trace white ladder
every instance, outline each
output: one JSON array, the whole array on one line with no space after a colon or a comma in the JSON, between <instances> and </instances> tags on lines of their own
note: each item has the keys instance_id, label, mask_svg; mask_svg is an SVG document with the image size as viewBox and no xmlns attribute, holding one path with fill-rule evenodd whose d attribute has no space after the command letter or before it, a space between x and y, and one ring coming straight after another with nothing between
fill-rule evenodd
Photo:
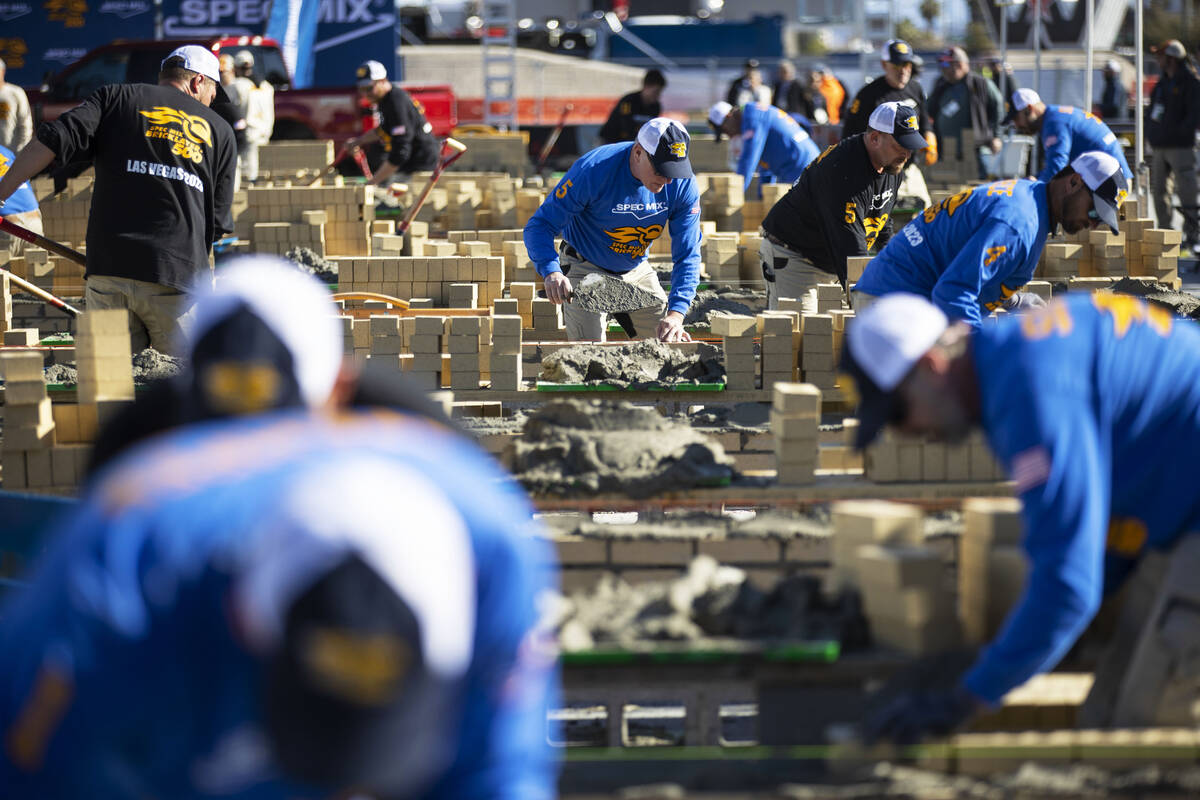
<instances>
[{"instance_id":1,"label":"white ladder","mask_svg":"<svg viewBox=\"0 0 1200 800\"><path fill-rule=\"evenodd\" d=\"M513 131L517 130L516 53L516 21L515 0L483 0L480 14L483 24L481 41L485 106L484 111L484 122L503 131Z\"/></svg>"}]
</instances>

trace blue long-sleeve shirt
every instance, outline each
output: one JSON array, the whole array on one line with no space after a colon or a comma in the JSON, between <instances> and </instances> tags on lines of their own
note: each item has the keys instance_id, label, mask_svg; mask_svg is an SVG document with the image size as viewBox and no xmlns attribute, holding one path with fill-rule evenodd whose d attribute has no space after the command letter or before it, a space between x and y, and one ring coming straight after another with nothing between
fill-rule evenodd
<instances>
[{"instance_id":1,"label":"blue long-sleeve shirt","mask_svg":"<svg viewBox=\"0 0 1200 800\"><path fill-rule=\"evenodd\" d=\"M283 779L270 753L262 719L262 685L268 669L248 638L238 594L254 565L279 564L280 551L321 552L354 514L394 515L396 526L438 518L430 508L448 509L467 532L475 625L460 692L431 747L433 769L416 795L425 798L552 798L557 770L545 736L545 711L556 686L553 662L533 638L536 593L549 582L546 547L531 535L531 507L484 453L454 434L417 419L376 411L322 418L293 413L203 425L169 433L131 450L99 476L93 490L61 530L29 586L10 595L0 613L0 782L5 797L172 798L232 797L259 800L326 798L330 792ZM420 544L398 545L414 559L429 558ZM429 529L395 536L432 537L447 530ZM341 486L313 482L331 475L346 476ZM366 488L386 478L388 494ZM437 725L413 733L430 738Z\"/></svg>"},{"instance_id":2,"label":"blue long-sleeve shirt","mask_svg":"<svg viewBox=\"0 0 1200 800\"><path fill-rule=\"evenodd\" d=\"M985 649L964 680L968 688L990 703L1060 660L1097 611L1105 591L1113 591L1138 558L1149 549L1167 549L1182 533L1200 530L1200 497L1195 490L1194 458L1200 447L1200 327L1129 296L1079 293L1052 302L1049 306L975 331L970 342L981 394L982 425L993 449L1017 485L1023 505L1023 544L1031 567L1024 594L993 643Z\"/></svg>"},{"instance_id":3,"label":"blue long-sleeve shirt","mask_svg":"<svg viewBox=\"0 0 1200 800\"><path fill-rule=\"evenodd\" d=\"M757 168L766 171L781 182L794 183L809 163L820 155L820 150L805 130L784 111L774 106L757 103L749 103L742 107L742 149L736 171L744 177L744 190L749 188Z\"/></svg>"},{"instance_id":4,"label":"blue long-sleeve shirt","mask_svg":"<svg viewBox=\"0 0 1200 800\"><path fill-rule=\"evenodd\" d=\"M633 176L628 163L634 142L600 146L577 159L525 226L524 240L531 260L542 277L561 270L553 239L560 234L584 259L610 272L626 273L643 263L651 246L667 226L670 233L674 266L667 310L685 314L694 298L700 274L700 215L699 196L694 179L674 179L655 195Z\"/></svg>"},{"instance_id":5,"label":"blue long-sleeve shirt","mask_svg":"<svg viewBox=\"0 0 1200 800\"><path fill-rule=\"evenodd\" d=\"M896 292L914 293L930 299L953 320L964 320L977 328L985 316L1031 280L1049 232L1049 215L1045 183L1025 180L1006 180L967 190L925 210L906 225L867 266L854 289L875 296Z\"/></svg>"},{"instance_id":6,"label":"blue long-sleeve shirt","mask_svg":"<svg viewBox=\"0 0 1200 800\"><path fill-rule=\"evenodd\" d=\"M1037 179L1047 183L1078 156L1085 152L1100 151L1110 154L1118 161L1127 180L1132 180L1133 176L1127 162L1120 142L1108 126L1094 115L1074 107L1047 105L1043 119L1040 134L1044 155L1044 165Z\"/></svg>"},{"instance_id":7,"label":"blue long-sleeve shirt","mask_svg":"<svg viewBox=\"0 0 1200 800\"><path fill-rule=\"evenodd\" d=\"M29 182L25 181L17 188L0 209L0 215L23 213L38 210L39 207L34 193ZM0 177L6 174L15 159L14 152L0 144Z\"/></svg>"}]
</instances>

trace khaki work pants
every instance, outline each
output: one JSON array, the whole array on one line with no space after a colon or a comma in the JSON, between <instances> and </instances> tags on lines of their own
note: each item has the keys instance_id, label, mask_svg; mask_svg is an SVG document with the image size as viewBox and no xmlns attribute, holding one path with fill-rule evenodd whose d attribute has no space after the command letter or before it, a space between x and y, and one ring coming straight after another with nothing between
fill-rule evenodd
<instances>
[{"instance_id":1,"label":"khaki work pants","mask_svg":"<svg viewBox=\"0 0 1200 800\"><path fill-rule=\"evenodd\" d=\"M162 353L179 356L192 315L187 295L171 287L132 279L108 276L90 276L86 279L85 298L86 310L123 309L129 311L129 325L132 353L137 353L149 346Z\"/></svg>"}]
</instances>

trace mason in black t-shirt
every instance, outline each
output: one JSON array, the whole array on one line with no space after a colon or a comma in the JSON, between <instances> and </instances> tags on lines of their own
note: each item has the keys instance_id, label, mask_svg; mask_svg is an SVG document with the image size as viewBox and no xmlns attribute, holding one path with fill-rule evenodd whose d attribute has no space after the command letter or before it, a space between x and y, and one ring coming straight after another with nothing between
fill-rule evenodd
<instances>
[{"instance_id":1,"label":"mason in black t-shirt","mask_svg":"<svg viewBox=\"0 0 1200 800\"><path fill-rule=\"evenodd\" d=\"M192 44L178 49L163 61L158 85L116 84L100 87L75 108L39 127L34 141L24 149L0 185L0 200L9 197L8 178L15 172L19 183L53 163L92 162L96 176L86 238L86 305L88 309L128 308L133 349L137 351L149 345L163 352L174 353L185 309L184 294L208 267L211 243L233 229L232 202L236 154L231 126L209 108L214 99L225 98L219 83L217 59L208 48Z\"/></svg>"},{"instance_id":2,"label":"mason in black t-shirt","mask_svg":"<svg viewBox=\"0 0 1200 800\"><path fill-rule=\"evenodd\" d=\"M385 68L378 61L367 61L357 69L358 89L361 94L371 99L378 107L380 122L377 127L349 142L352 147L363 147L374 141L380 141L388 152L387 161L373 174L372 183L378 186L388 185L395 174L433 169L437 164L441 148L419 104L401 88L388 80Z\"/></svg>"},{"instance_id":3,"label":"mason in black t-shirt","mask_svg":"<svg viewBox=\"0 0 1200 800\"><path fill-rule=\"evenodd\" d=\"M635 140L639 130L648 120L662 116L661 95L667 83L662 72L656 69L646 71L641 89L623 96L614 107L598 134L603 145Z\"/></svg>"},{"instance_id":4,"label":"mason in black t-shirt","mask_svg":"<svg viewBox=\"0 0 1200 800\"><path fill-rule=\"evenodd\" d=\"M767 286L769 307L777 308L779 297L798 298L810 313L816 313L816 285L836 280L846 287L846 258L866 255L872 246L885 244L884 230L902 180L901 174L912 153L926 146L913 108L893 101L879 106L870 118L868 131L827 148L816 161L811 162L787 194L773 206L764 219L760 257Z\"/></svg>"}]
</instances>

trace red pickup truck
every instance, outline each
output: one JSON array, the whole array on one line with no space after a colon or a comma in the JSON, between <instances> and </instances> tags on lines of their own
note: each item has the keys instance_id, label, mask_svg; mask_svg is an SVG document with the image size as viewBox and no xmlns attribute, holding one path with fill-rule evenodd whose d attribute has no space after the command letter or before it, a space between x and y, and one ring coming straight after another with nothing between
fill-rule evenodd
<instances>
[{"instance_id":1,"label":"red pickup truck","mask_svg":"<svg viewBox=\"0 0 1200 800\"><path fill-rule=\"evenodd\" d=\"M214 52L248 50L255 56L254 80L268 79L274 86L276 117L272 140L330 138L338 145L372 127L369 114L365 119L354 87L299 89L291 88L290 75L277 42L267 37L220 37L205 42ZM178 46L197 43L194 39L145 41L119 41L95 49L50 78L45 88L27 90L35 122L53 119L66 110L75 106L100 85L125 82L155 83L162 59ZM448 136L457 123L456 100L450 86L404 86L423 107L436 136Z\"/></svg>"}]
</instances>

